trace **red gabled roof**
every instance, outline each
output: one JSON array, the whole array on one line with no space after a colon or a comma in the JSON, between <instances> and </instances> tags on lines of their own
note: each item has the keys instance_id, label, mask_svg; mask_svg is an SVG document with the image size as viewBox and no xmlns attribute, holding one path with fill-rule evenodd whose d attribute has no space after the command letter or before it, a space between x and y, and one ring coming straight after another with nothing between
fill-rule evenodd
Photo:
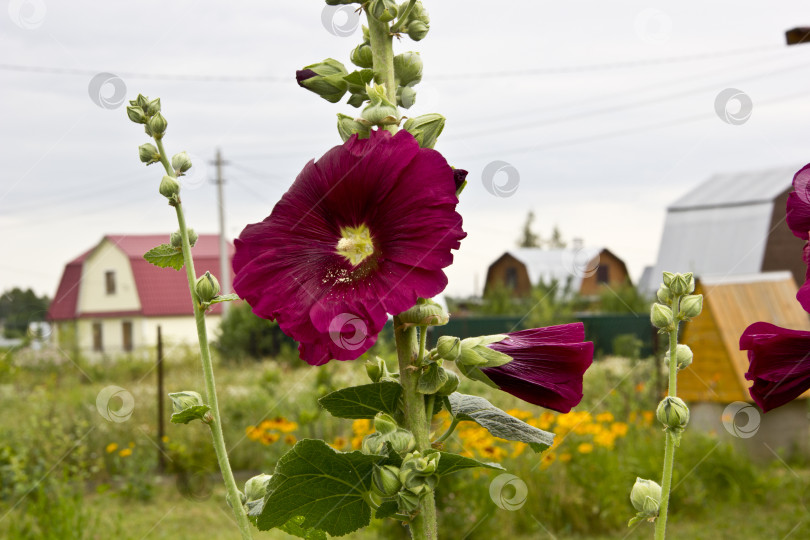
<instances>
[{"instance_id":1,"label":"red gabled roof","mask_svg":"<svg viewBox=\"0 0 810 540\"><path fill-rule=\"evenodd\" d=\"M141 304L141 311L136 313L145 316L164 316L193 315L193 310L185 270L178 271L160 268L149 263L143 258L143 254L159 244L168 242L169 234L161 235L106 235L102 241L110 241L129 258ZM52 320L74 319L84 315L93 317L114 316L116 312L84 314L78 312L78 297L84 261L97 248L92 248L67 264L65 268L56 294L49 309L48 318ZM192 251L197 274L201 275L207 270L219 277L220 272L219 247L219 235L200 235ZM229 258L233 258L234 248L232 243L228 242ZM215 304L212 313L221 313L221 305Z\"/></svg>"}]
</instances>

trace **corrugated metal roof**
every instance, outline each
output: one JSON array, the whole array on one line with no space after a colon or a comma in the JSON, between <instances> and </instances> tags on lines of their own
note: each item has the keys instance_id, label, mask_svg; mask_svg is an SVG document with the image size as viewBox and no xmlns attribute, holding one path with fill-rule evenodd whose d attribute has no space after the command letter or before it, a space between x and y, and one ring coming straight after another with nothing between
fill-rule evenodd
<instances>
[{"instance_id":1,"label":"corrugated metal roof","mask_svg":"<svg viewBox=\"0 0 810 540\"><path fill-rule=\"evenodd\" d=\"M536 285L542 280L546 285L556 280L560 286L565 286L570 278L571 291L579 291L583 277L592 274L598 264L598 257L604 248L599 246L589 248L579 248L548 250L536 248L520 248L511 250L507 252L525 265L532 285Z\"/></svg>"},{"instance_id":2,"label":"corrugated metal roof","mask_svg":"<svg viewBox=\"0 0 810 540\"><path fill-rule=\"evenodd\" d=\"M786 190L790 189L793 177L802 166L776 168L757 171L716 174L687 193L668 207L670 211L677 211L696 208L732 206L766 202L771 202Z\"/></svg>"}]
</instances>

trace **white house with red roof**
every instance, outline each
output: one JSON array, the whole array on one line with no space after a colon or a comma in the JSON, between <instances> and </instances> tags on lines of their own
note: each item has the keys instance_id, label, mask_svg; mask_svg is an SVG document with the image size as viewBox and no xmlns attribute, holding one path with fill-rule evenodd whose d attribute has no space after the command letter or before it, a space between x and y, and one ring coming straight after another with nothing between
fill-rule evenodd
<instances>
[{"instance_id":1,"label":"white house with red roof","mask_svg":"<svg viewBox=\"0 0 810 540\"><path fill-rule=\"evenodd\" d=\"M142 258L145 253L156 246L169 242L169 234L159 235L106 235L97 245L71 261L65 266L59 286L49 309L48 316L54 327L53 338L62 348L79 352L108 355L127 354L142 348L154 346L157 340L157 327L161 326L162 338L168 343L196 343L197 334L189 288L185 272L154 266ZM220 274L219 235L200 235L192 251L197 274L201 275L207 270L216 275ZM222 304L215 304L206 316L208 331L211 338L221 322ZM228 242L229 258L233 256L234 246Z\"/></svg>"}]
</instances>

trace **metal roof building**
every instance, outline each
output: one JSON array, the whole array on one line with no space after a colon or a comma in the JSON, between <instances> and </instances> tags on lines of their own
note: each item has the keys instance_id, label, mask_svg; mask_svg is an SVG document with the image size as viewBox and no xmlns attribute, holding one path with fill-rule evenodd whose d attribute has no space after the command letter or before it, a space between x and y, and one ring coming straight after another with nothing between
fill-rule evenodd
<instances>
[{"instance_id":1,"label":"metal roof building","mask_svg":"<svg viewBox=\"0 0 810 540\"><path fill-rule=\"evenodd\" d=\"M640 285L643 291L652 292L658 288L663 271L680 272L693 272L697 277L710 276L718 277L781 270L791 271L797 283L804 283L805 266L802 260L802 241L793 236L785 222L787 194L792 190L792 179L799 166L751 172L716 174L674 202L668 208L657 261L650 271L646 271Z\"/></svg>"}]
</instances>

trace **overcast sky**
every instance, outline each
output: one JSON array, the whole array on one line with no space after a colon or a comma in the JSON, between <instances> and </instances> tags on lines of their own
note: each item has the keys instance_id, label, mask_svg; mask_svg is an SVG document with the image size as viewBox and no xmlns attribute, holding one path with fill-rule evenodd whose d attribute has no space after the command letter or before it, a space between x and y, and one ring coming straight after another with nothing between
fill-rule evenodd
<instances>
[{"instance_id":1,"label":"overcast sky","mask_svg":"<svg viewBox=\"0 0 810 540\"><path fill-rule=\"evenodd\" d=\"M425 0L432 19L430 35L418 44L404 38L394 49L421 51L425 67L415 106L406 115L439 112L449 119L437 146L451 164L471 171L460 207L469 234L449 271L451 296L480 292L488 264L513 246L529 209L537 213L536 230L546 236L556 224L567 239L582 237L586 246L604 245L627 262L634 279L656 259L666 205L714 173L796 165L810 162L810 46L785 47L784 30L810 22L806 1L571 2ZM348 54L361 38L359 29L348 37L335 36L322 22L322 0L218 2L196 0L120 2L6 0L8 12L0 12L0 127L0 290L20 285L53 296L64 264L108 234L172 232L176 217L156 190L163 171L138 163L137 146L148 141L140 128L127 120L118 92L160 97L170 126L165 141L169 153L185 150L193 155L196 170L183 194L188 220L200 232L217 232L214 169L207 165L219 147L230 164L226 169L227 234L233 239L246 224L263 219L305 163L339 142L334 115L357 112L346 104L331 104L295 85L295 69L331 56L350 66ZM512 196L500 197L485 190L482 172L493 161L507 162L518 172L519 184ZM749 118L732 99L727 123L715 111L716 97L726 88L738 88L753 104ZM113 80L94 93L91 83L97 73L111 73ZM339 30L351 25L340 13L335 20ZM211 80L176 80L182 76L211 76ZM507 181L504 172L495 178L496 186Z\"/></svg>"}]
</instances>

